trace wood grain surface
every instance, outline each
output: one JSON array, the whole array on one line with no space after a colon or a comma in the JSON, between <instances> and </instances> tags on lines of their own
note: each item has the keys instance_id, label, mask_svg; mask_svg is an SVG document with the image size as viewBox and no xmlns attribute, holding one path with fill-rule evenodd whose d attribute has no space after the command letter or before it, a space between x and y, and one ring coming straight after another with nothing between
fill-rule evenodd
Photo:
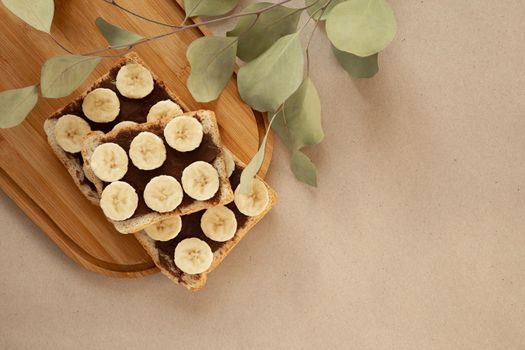
<instances>
[{"instance_id":1,"label":"wood grain surface","mask_svg":"<svg viewBox=\"0 0 525 350\"><path fill-rule=\"evenodd\" d=\"M41 99L27 120L16 128L0 131L0 187L69 257L87 269L113 277L139 277L158 271L151 260L133 236L121 235L107 222L99 208L90 204L77 189L66 170L55 156L48 145L42 126L44 119L76 97L95 80L107 71L116 59L107 57L99 66L89 79L71 96L61 99ZM261 114L255 113L241 101L237 91L235 77L231 80L221 97L213 103L201 104L194 101L186 87L186 83L190 70L185 54L189 43L207 33L206 29L193 29L182 32L159 41L145 44L134 49L166 84L171 89L176 92L191 109L205 108L216 111L224 144L246 163L256 151L265 125L265 119ZM0 75L0 90L14 89L34 84L39 81L40 67L47 58L65 53L47 34L34 30L0 6ZM107 45L95 26L95 20L99 15L112 23L146 36L162 33L169 29L135 18L101 1L91 2L80 0L55 0L55 15L52 32L55 37L76 53L88 52ZM158 0L143 2L124 0L120 3L147 17L174 24L180 23L184 17L182 7L175 0ZM266 174L272 151L272 143L270 139L261 175Z\"/></svg>"}]
</instances>

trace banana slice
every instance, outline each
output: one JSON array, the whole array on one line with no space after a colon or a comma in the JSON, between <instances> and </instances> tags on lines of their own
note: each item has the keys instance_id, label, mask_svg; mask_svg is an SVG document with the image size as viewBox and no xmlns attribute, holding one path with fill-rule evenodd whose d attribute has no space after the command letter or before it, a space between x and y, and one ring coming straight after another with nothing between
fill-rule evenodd
<instances>
[{"instance_id":1,"label":"banana slice","mask_svg":"<svg viewBox=\"0 0 525 350\"><path fill-rule=\"evenodd\" d=\"M116 181L105 187L101 195L100 205L105 215L112 220L117 221L125 220L131 217L134 213L138 205L138 196L134 188L126 182Z\"/></svg>"},{"instance_id":2,"label":"banana slice","mask_svg":"<svg viewBox=\"0 0 525 350\"><path fill-rule=\"evenodd\" d=\"M179 269L185 273L190 274L197 274L207 271L213 261L213 253L209 245L204 241L197 238L188 238L183 240L176 246L174 254L174 262Z\"/></svg>"},{"instance_id":3,"label":"banana slice","mask_svg":"<svg viewBox=\"0 0 525 350\"><path fill-rule=\"evenodd\" d=\"M255 178L253 182L252 188L250 192L246 194L240 193L240 187L238 186L234 194L234 201L236 206L241 213L247 216L256 216L263 212L269 203L269 195L268 190L265 184L259 179Z\"/></svg>"},{"instance_id":4,"label":"banana slice","mask_svg":"<svg viewBox=\"0 0 525 350\"><path fill-rule=\"evenodd\" d=\"M213 197L219 188L219 176L217 170L210 164L203 161L196 161L185 168L183 171L181 180L184 191L192 198L198 200L207 200Z\"/></svg>"},{"instance_id":5,"label":"banana slice","mask_svg":"<svg viewBox=\"0 0 525 350\"><path fill-rule=\"evenodd\" d=\"M151 170L159 168L166 161L166 149L163 140L158 136L150 132L141 132L131 142L129 150L129 156L134 165L139 169L144 170Z\"/></svg>"},{"instance_id":6,"label":"banana slice","mask_svg":"<svg viewBox=\"0 0 525 350\"><path fill-rule=\"evenodd\" d=\"M139 99L147 96L154 90L154 83L152 75L146 68L139 64L133 63L132 64L128 64L119 69L116 79L116 86L120 94L128 98L135 99Z\"/></svg>"},{"instance_id":7,"label":"banana slice","mask_svg":"<svg viewBox=\"0 0 525 350\"><path fill-rule=\"evenodd\" d=\"M162 175L152 178L146 186L144 192L144 199L147 206L151 209L160 213L169 212L177 208L182 201L183 196L183 192L180 184L173 176Z\"/></svg>"},{"instance_id":8,"label":"banana slice","mask_svg":"<svg viewBox=\"0 0 525 350\"><path fill-rule=\"evenodd\" d=\"M163 220L145 228L144 230L149 237L157 241L168 241L174 238L178 235L181 230L182 226L182 221L179 215L175 217Z\"/></svg>"},{"instance_id":9,"label":"banana slice","mask_svg":"<svg viewBox=\"0 0 525 350\"><path fill-rule=\"evenodd\" d=\"M59 118L55 126L55 137L58 144L64 151L71 153L77 153L81 151L83 138L91 131L89 124L83 119L74 115L68 114Z\"/></svg>"},{"instance_id":10,"label":"banana slice","mask_svg":"<svg viewBox=\"0 0 525 350\"><path fill-rule=\"evenodd\" d=\"M224 242L230 240L235 234L237 230L237 221L234 212L225 206L220 206L208 209L207 209L201 218L200 226L202 230L207 237L218 242Z\"/></svg>"},{"instance_id":11,"label":"banana slice","mask_svg":"<svg viewBox=\"0 0 525 350\"><path fill-rule=\"evenodd\" d=\"M120 112L120 102L115 92L106 88L97 88L87 94L82 103L82 109L87 118L95 122L102 123L110 122L116 119Z\"/></svg>"},{"instance_id":12,"label":"banana slice","mask_svg":"<svg viewBox=\"0 0 525 350\"><path fill-rule=\"evenodd\" d=\"M201 144L203 136L203 128L201 123L195 118L187 116L179 116L170 121L166 126L164 130L164 136L167 142L171 147L180 152L186 152L194 150Z\"/></svg>"},{"instance_id":13,"label":"banana slice","mask_svg":"<svg viewBox=\"0 0 525 350\"><path fill-rule=\"evenodd\" d=\"M129 127L138 125L138 123L131 121L122 121L114 126L112 130L118 130Z\"/></svg>"},{"instance_id":14,"label":"banana slice","mask_svg":"<svg viewBox=\"0 0 525 350\"><path fill-rule=\"evenodd\" d=\"M232 154L228 149L224 148L223 147L225 161L226 171L228 177L230 177L235 169L235 164L234 159Z\"/></svg>"},{"instance_id":15,"label":"banana slice","mask_svg":"<svg viewBox=\"0 0 525 350\"><path fill-rule=\"evenodd\" d=\"M90 163L91 168L97 177L101 180L107 182L113 182L122 179L128 170L128 157L124 149L116 143L104 143L96 148L91 156Z\"/></svg>"},{"instance_id":16,"label":"banana slice","mask_svg":"<svg viewBox=\"0 0 525 350\"><path fill-rule=\"evenodd\" d=\"M174 102L170 100L164 100L157 103L151 107L147 116L147 122L154 122L160 120L173 118L183 113L183 112L180 106Z\"/></svg>"}]
</instances>

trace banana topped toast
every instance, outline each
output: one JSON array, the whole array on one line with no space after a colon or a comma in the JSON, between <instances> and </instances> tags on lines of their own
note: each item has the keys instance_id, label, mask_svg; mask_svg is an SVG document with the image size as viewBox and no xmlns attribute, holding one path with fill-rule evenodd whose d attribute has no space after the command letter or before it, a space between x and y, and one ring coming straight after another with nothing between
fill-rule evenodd
<instances>
[{"instance_id":1,"label":"banana topped toast","mask_svg":"<svg viewBox=\"0 0 525 350\"><path fill-rule=\"evenodd\" d=\"M261 220L276 202L277 197L274 191L263 181L257 177L253 183L252 192L245 194L235 191L235 200L228 204L218 206L180 217L175 217L161 221L148 227L144 231L138 232L134 235L150 255L160 271L173 281L193 291L201 289L206 283L208 274L221 263L226 256L256 223ZM232 188L236 189L240 182L240 178L244 165L238 160L234 161L229 151L225 151L226 166Z\"/></svg>"},{"instance_id":2,"label":"banana topped toast","mask_svg":"<svg viewBox=\"0 0 525 350\"><path fill-rule=\"evenodd\" d=\"M177 116L188 110L177 95L168 90L164 84L152 73L135 53L130 53L124 57L106 74L99 79L78 98L48 118L44 124L44 128L50 145L56 155L66 168L81 191L92 203L98 204L99 198L95 186L85 175L83 168L84 164L80 153L83 140L90 131L100 131L106 133L116 128Z\"/></svg>"},{"instance_id":3,"label":"banana topped toast","mask_svg":"<svg viewBox=\"0 0 525 350\"><path fill-rule=\"evenodd\" d=\"M84 139L82 151L86 176L94 185L100 198L100 205L105 215L121 233L133 233L161 220L194 212L229 202L233 199L233 194L227 175L217 122L213 112L201 110L182 114L171 119L165 118L155 122L121 127L106 134L99 132L92 132Z\"/></svg>"}]
</instances>

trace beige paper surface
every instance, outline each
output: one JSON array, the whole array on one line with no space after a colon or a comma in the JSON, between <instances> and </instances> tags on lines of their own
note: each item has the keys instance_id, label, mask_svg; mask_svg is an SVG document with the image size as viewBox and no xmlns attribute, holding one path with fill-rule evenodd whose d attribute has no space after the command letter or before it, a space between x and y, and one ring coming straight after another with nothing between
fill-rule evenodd
<instances>
[{"instance_id":1,"label":"beige paper surface","mask_svg":"<svg viewBox=\"0 0 525 350\"><path fill-rule=\"evenodd\" d=\"M280 194L280 203L262 223L257 226L211 276L205 290L193 295L159 275L133 280L112 279L83 270L67 258L2 194L0 202L1 249L0 310L0 349L40 348L119 349L159 348L240 349L525 349L525 20L525 3L513 0L459 1L391 1L400 27L395 41L380 57L381 72L372 80L352 80L337 65L323 32L313 38L312 75L322 99L326 140L311 153L319 168L319 189L312 190L295 181L288 168L288 155L278 143L268 180Z\"/></svg>"}]
</instances>

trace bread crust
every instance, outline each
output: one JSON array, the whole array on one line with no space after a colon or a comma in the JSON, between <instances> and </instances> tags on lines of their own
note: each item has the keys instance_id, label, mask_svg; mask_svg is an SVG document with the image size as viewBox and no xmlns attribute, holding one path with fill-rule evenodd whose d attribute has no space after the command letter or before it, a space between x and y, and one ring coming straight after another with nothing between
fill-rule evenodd
<instances>
[{"instance_id":1,"label":"bread crust","mask_svg":"<svg viewBox=\"0 0 525 350\"><path fill-rule=\"evenodd\" d=\"M114 221L109 219L114 225L117 230L122 233L133 233L141 230L157 222L176 216L189 214L218 205L229 203L233 200L233 194L226 171L223 151L218 126L213 111L201 110L182 114L185 116L196 117L202 123L204 133L210 135L212 141L219 150L219 154L212 164L219 174L219 197L212 200L202 201L197 200L187 205L178 207L173 211L165 213L160 213L156 212L150 213L122 221ZM123 127L105 134L98 132L89 133L84 141L82 149L82 155L84 162L84 170L86 175L94 184L97 190L98 196L100 196L104 188L104 184L101 180L97 178L90 166L90 159L96 147L114 138L120 133L124 133L130 131L147 131L154 127L161 126L163 129L170 120L162 120L154 122Z\"/></svg>"},{"instance_id":2,"label":"bread crust","mask_svg":"<svg viewBox=\"0 0 525 350\"><path fill-rule=\"evenodd\" d=\"M73 154L66 152L59 146L55 136L55 127L58 119L64 114L64 110L72 104L81 102L88 93L92 91L98 84L108 78L111 70L129 63L139 63L148 69L151 73L153 78L161 88L165 90L172 100L176 102L186 113L189 109L179 96L167 88L163 81L158 78L147 64L134 52L130 52L121 58L115 65L111 67L109 71L98 79L78 97L46 119L44 123L44 130L47 136L48 142L54 153L70 174L75 184L91 203L98 206L99 200L99 195L94 186L90 186L88 182L93 182L85 172L81 163Z\"/></svg>"},{"instance_id":3,"label":"bread crust","mask_svg":"<svg viewBox=\"0 0 525 350\"><path fill-rule=\"evenodd\" d=\"M213 271L245 236L250 230L254 226L260 221L277 202L277 194L262 178L256 177L265 184L268 189L270 198L269 203L263 212L257 216L249 217L243 227L238 230L233 238L222 245L219 249L214 252L214 259L209 269L204 273L192 275L182 273L181 277L175 276L160 263L159 251L155 246L155 241L152 239L143 231L135 233L136 238L151 257L155 264L164 275L174 282L183 286L191 291L197 291L203 288L207 281L208 274ZM235 164L243 169L246 165L235 158Z\"/></svg>"}]
</instances>

